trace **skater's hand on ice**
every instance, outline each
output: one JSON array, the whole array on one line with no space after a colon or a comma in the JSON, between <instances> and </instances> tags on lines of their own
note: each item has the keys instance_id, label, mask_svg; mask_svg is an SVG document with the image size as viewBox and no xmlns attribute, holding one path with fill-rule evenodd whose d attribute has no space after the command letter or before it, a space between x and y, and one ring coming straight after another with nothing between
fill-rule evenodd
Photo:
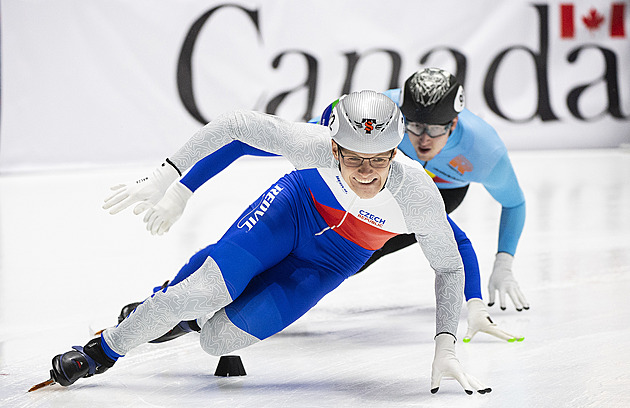
<instances>
[{"instance_id":1,"label":"skater's hand on ice","mask_svg":"<svg viewBox=\"0 0 630 408\"><path fill-rule=\"evenodd\" d=\"M472 298L467 303L468 315L467 319L468 325L467 333L463 340L465 343L470 342L477 332L483 332L509 342L523 341L525 337L512 335L498 328L496 324L491 319L482 300L478 298Z\"/></svg>"},{"instance_id":2,"label":"skater's hand on ice","mask_svg":"<svg viewBox=\"0 0 630 408\"><path fill-rule=\"evenodd\" d=\"M436 393L439 389L440 384L443 377L450 377L455 378L469 395L476 391L482 394L491 392L491 388L487 387L479 382L476 378L466 373L457 358L455 352L455 337L446 333L442 333L435 337L435 354L432 367L431 382L431 393Z\"/></svg>"},{"instance_id":3,"label":"skater's hand on ice","mask_svg":"<svg viewBox=\"0 0 630 408\"><path fill-rule=\"evenodd\" d=\"M164 196L156 205L149 209L145 215L143 220L146 224L146 228L153 235L161 235L169 231L170 227L180 218L184 210L188 200L194 193L180 182L174 182L167 190Z\"/></svg>"},{"instance_id":4,"label":"skater's hand on ice","mask_svg":"<svg viewBox=\"0 0 630 408\"><path fill-rule=\"evenodd\" d=\"M506 293L515 305L517 311L528 310L529 304L526 299L514 277L512 271L512 264L514 257L510 254L503 252L499 252L496 256L492 274L489 280L488 288L489 292L489 301L488 306L493 306L495 302L496 290L499 294L500 308L506 310Z\"/></svg>"},{"instance_id":5,"label":"skater's hand on ice","mask_svg":"<svg viewBox=\"0 0 630 408\"><path fill-rule=\"evenodd\" d=\"M153 171L151 175L128 184L122 184L114 186L110 189L116 192L104 200L103 209L110 209L110 214L116 214L133 204L138 203L134 209L134 214L138 215L154 205L161 199L172 182L179 177L179 171L173 166L166 162Z\"/></svg>"}]
</instances>

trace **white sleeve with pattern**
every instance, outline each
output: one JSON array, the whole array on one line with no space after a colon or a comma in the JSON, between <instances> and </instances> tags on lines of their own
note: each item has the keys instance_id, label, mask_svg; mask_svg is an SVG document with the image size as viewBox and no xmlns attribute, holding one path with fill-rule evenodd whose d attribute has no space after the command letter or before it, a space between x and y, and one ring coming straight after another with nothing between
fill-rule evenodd
<instances>
[{"instance_id":1,"label":"white sleeve with pattern","mask_svg":"<svg viewBox=\"0 0 630 408\"><path fill-rule=\"evenodd\" d=\"M199 130L173 155L168 158L183 172L187 170L199 160L235 140L239 140L249 145L262 150L284 156L298 169L307 167L330 166L332 159L329 134L326 127L312 124L291 122L275 116L258 112L248 111L236 111L222 114Z\"/></svg>"},{"instance_id":2,"label":"white sleeve with pattern","mask_svg":"<svg viewBox=\"0 0 630 408\"><path fill-rule=\"evenodd\" d=\"M463 286L464 282L463 265L452 230L447 220L443 201L436 186L424 171L397 163L393 163L391 172L392 182L398 189L394 194L402 209L409 231L415 234L424 254L435 272L436 318L436 334L443 333L449 333L456 337L458 323L463 300Z\"/></svg>"}]
</instances>

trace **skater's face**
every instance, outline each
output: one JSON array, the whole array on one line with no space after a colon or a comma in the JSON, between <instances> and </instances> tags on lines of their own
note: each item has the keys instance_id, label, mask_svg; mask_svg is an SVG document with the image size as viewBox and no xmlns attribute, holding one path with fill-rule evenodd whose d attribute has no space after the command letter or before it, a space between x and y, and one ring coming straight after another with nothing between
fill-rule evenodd
<instances>
[{"instance_id":1,"label":"skater's face","mask_svg":"<svg viewBox=\"0 0 630 408\"><path fill-rule=\"evenodd\" d=\"M368 199L373 197L381 191L387 179L391 161L396 153L395 149L385 152L377 154L362 154L349 150L344 149L338 145L333 140L332 145L333 154L340 164L340 170L343 178L353 191L362 199Z\"/></svg>"},{"instance_id":2,"label":"skater's face","mask_svg":"<svg viewBox=\"0 0 630 408\"><path fill-rule=\"evenodd\" d=\"M406 131L410 141L414 148L418 158L423 161L427 161L432 159L442 150L446 143L451 132L455 129L458 119L459 118L455 118L450 125L430 125L414 122L408 122L406 126Z\"/></svg>"}]
</instances>

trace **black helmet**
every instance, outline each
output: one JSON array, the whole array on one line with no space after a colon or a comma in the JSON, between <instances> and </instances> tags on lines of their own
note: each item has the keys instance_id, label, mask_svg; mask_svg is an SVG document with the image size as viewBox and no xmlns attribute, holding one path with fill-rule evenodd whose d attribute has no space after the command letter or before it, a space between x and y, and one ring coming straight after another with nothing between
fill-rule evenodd
<instances>
[{"instance_id":1,"label":"black helmet","mask_svg":"<svg viewBox=\"0 0 630 408\"><path fill-rule=\"evenodd\" d=\"M416 122L430 124L447 124L451 121L463 110L465 101L463 88L453 75L446 71L438 68L425 68L415 73L405 81L400 109L408 122Z\"/></svg>"}]
</instances>

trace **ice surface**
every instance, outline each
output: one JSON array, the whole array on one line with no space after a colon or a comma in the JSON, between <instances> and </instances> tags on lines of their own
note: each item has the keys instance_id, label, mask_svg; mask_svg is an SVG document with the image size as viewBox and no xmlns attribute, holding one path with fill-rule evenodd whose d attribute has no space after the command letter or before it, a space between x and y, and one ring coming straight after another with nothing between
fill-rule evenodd
<instances>
[{"instance_id":1,"label":"ice surface","mask_svg":"<svg viewBox=\"0 0 630 408\"><path fill-rule=\"evenodd\" d=\"M113 217L100 208L109 186L148 174L150 167L0 176L0 407L296 407L630 407L630 155L630 151L612 150L515 152L510 155L527 199L528 218L514 264L515 273L532 309L519 313L511 306L505 311L490 307L491 316L505 331L526 336L524 342L512 344L479 333L469 345L458 341L457 353L466 370L494 389L491 394L467 396L456 381L444 380L437 395L430 394L429 376L433 356L434 314L433 273L416 245L384 258L360 275L351 278L297 322L278 335L239 352L248 376L221 378L213 376L219 358L206 355L197 344L198 334L191 334L166 344L138 346L106 373L63 388L57 385L31 393L25 392L33 385L48 378L51 358L75 345L84 345L93 331L114 324L121 306L149 295L151 288L172 277L196 250L217 240L244 207L291 167L282 159L244 158L198 190L181 219L166 236L154 237L145 231L140 218L128 211ZM496 249L499 207L482 187L473 184L463 205L451 215L473 241L480 262L484 297ZM461 340L466 330L464 307L458 334Z\"/></svg>"}]
</instances>

